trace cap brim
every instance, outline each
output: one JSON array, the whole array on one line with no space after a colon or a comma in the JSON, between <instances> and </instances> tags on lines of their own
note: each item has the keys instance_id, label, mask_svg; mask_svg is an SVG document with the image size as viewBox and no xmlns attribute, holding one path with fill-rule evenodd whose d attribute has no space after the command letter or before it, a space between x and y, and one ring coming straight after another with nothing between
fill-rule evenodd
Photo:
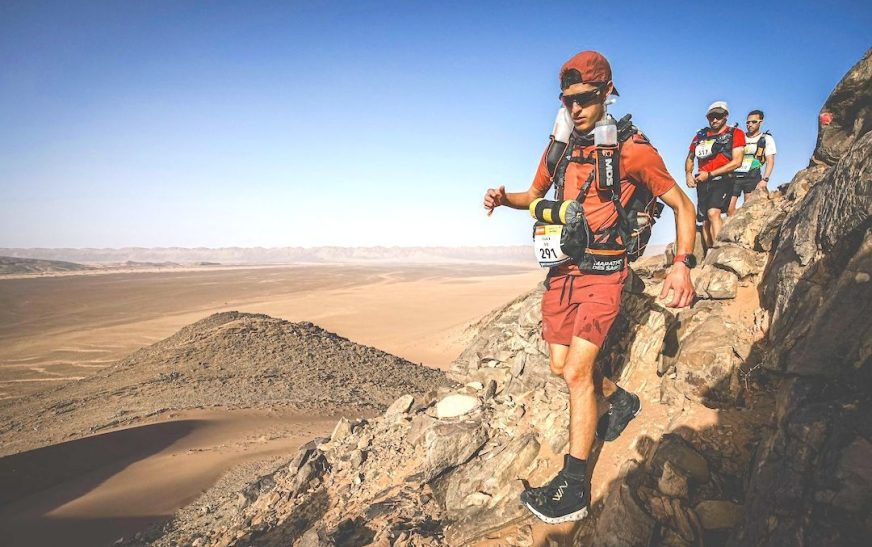
<instances>
[{"instance_id":1,"label":"cap brim","mask_svg":"<svg viewBox=\"0 0 872 547\"><path fill-rule=\"evenodd\" d=\"M618 91L614 86L613 84L613 88L612 95L619 96L619 95Z\"/></svg>"}]
</instances>

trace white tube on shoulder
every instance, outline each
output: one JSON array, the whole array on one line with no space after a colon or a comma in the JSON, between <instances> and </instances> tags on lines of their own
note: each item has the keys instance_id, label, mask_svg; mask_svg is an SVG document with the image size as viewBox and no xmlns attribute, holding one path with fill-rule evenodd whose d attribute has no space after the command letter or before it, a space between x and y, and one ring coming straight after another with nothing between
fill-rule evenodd
<instances>
[{"instance_id":1,"label":"white tube on shoulder","mask_svg":"<svg viewBox=\"0 0 872 547\"><path fill-rule=\"evenodd\" d=\"M570 114L564 106L561 106L557 114L551 136L554 137L555 142L568 143L570 135L574 127Z\"/></svg>"}]
</instances>

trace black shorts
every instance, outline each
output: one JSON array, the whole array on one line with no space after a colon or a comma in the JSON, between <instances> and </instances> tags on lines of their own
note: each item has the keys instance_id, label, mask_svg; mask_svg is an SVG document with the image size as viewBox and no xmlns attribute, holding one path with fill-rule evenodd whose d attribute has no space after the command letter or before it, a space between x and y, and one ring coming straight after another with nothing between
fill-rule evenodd
<instances>
[{"instance_id":1,"label":"black shorts","mask_svg":"<svg viewBox=\"0 0 872 547\"><path fill-rule=\"evenodd\" d=\"M727 213L733 190L733 177L722 176L712 180L697 184L698 210L698 218L702 220L706 219L708 210L713 209L718 209L723 213Z\"/></svg>"},{"instance_id":2,"label":"black shorts","mask_svg":"<svg viewBox=\"0 0 872 547\"><path fill-rule=\"evenodd\" d=\"M749 172L747 175L743 176L734 175L734 181L732 195L736 197L741 196L743 192L746 193L750 193L754 191L759 183L762 179L759 169L758 170Z\"/></svg>"}]
</instances>

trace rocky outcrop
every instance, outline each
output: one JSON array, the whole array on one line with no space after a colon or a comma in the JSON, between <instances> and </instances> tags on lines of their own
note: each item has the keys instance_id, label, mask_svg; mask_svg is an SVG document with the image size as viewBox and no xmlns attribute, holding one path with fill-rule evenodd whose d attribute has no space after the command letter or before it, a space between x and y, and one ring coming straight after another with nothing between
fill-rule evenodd
<instances>
[{"instance_id":1,"label":"rocky outcrop","mask_svg":"<svg viewBox=\"0 0 872 547\"><path fill-rule=\"evenodd\" d=\"M735 545L780 545L785 544L848 545L865 543L872 532L869 512L872 507L872 431L869 427L872 377L872 323L866 310L872 305L872 221L872 62L870 50L837 87L824 107L813 163L819 163L793 178L804 187L788 195L789 208L777 232L771 264L761 284L763 301L771 315L770 350L764 365L784 376L776 397L775 429L758 449L749 483L748 510L732 541Z\"/></svg>"},{"instance_id":2,"label":"rocky outcrop","mask_svg":"<svg viewBox=\"0 0 872 547\"><path fill-rule=\"evenodd\" d=\"M831 166L838 162L851 148L855 141L872 129L872 63L872 48L865 55L846 75L835 88L821 110L818 123L818 137L811 163L820 163Z\"/></svg>"}]
</instances>

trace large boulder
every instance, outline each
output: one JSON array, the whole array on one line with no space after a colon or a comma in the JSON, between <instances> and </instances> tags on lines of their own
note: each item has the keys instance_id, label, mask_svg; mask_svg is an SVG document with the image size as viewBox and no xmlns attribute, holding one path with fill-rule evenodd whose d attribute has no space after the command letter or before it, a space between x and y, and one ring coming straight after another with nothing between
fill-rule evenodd
<instances>
[{"instance_id":1,"label":"large boulder","mask_svg":"<svg viewBox=\"0 0 872 547\"><path fill-rule=\"evenodd\" d=\"M735 298L738 286L738 277L734 272L719 268L709 264L703 264L700 268L694 268L691 272L691 276L697 296L704 299L713 299L718 300Z\"/></svg>"},{"instance_id":2,"label":"large boulder","mask_svg":"<svg viewBox=\"0 0 872 547\"><path fill-rule=\"evenodd\" d=\"M833 91L821 110L819 118L817 142L812 161L834 166L853 145L857 139L872 129L872 55L871 48L858 63L846 74Z\"/></svg>"},{"instance_id":3,"label":"large boulder","mask_svg":"<svg viewBox=\"0 0 872 547\"><path fill-rule=\"evenodd\" d=\"M820 322L817 313L829 303L850 314L845 298L849 293L859 309L868 300L869 290L864 288L864 267L868 271L864 257L868 252L865 246L872 208L872 133L866 133L854 146L824 177L787 216L781 230L780 240L762 284L763 303L771 312L770 338L779 357L771 366L780 369L786 363L792 347L806 336L813 322ZM867 322L861 321L843 325L840 320L840 328L845 328L847 335L838 339L850 345L863 338ZM844 276L845 270L852 261L857 275ZM841 348L845 351L851 352L850 348Z\"/></svg>"},{"instance_id":4,"label":"large boulder","mask_svg":"<svg viewBox=\"0 0 872 547\"><path fill-rule=\"evenodd\" d=\"M801 181L803 188L787 190L786 198L790 205L776 238L770 263L761 285L762 301L771 314L767 366L776 373L786 372L776 396L775 424L770 435L759 444L751 470L743 519L730 538L731 545L816 545L831 546L867 544L872 532L872 465L872 431L869 419L872 408L872 319L867 311L872 305L872 134L872 59L869 52L838 85L822 111L820 130L812 167L796 175L794 184Z\"/></svg>"},{"instance_id":5,"label":"large boulder","mask_svg":"<svg viewBox=\"0 0 872 547\"><path fill-rule=\"evenodd\" d=\"M675 369L672 377L665 377L663 382L672 383L670 387L682 393L686 398L714 408L733 405L738 401L742 391L739 379L739 367L750 351L750 342L744 339L735 323L718 314L711 314L690 334L685 337L676 356L671 361Z\"/></svg>"},{"instance_id":6,"label":"large boulder","mask_svg":"<svg viewBox=\"0 0 872 547\"><path fill-rule=\"evenodd\" d=\"M705 264L710 265L733 272L740 279L762 272L766 261L766 255L763 253L759 253L738 245L724 245L710 250L705 260Z\"/></svg>"}]
</instances>

